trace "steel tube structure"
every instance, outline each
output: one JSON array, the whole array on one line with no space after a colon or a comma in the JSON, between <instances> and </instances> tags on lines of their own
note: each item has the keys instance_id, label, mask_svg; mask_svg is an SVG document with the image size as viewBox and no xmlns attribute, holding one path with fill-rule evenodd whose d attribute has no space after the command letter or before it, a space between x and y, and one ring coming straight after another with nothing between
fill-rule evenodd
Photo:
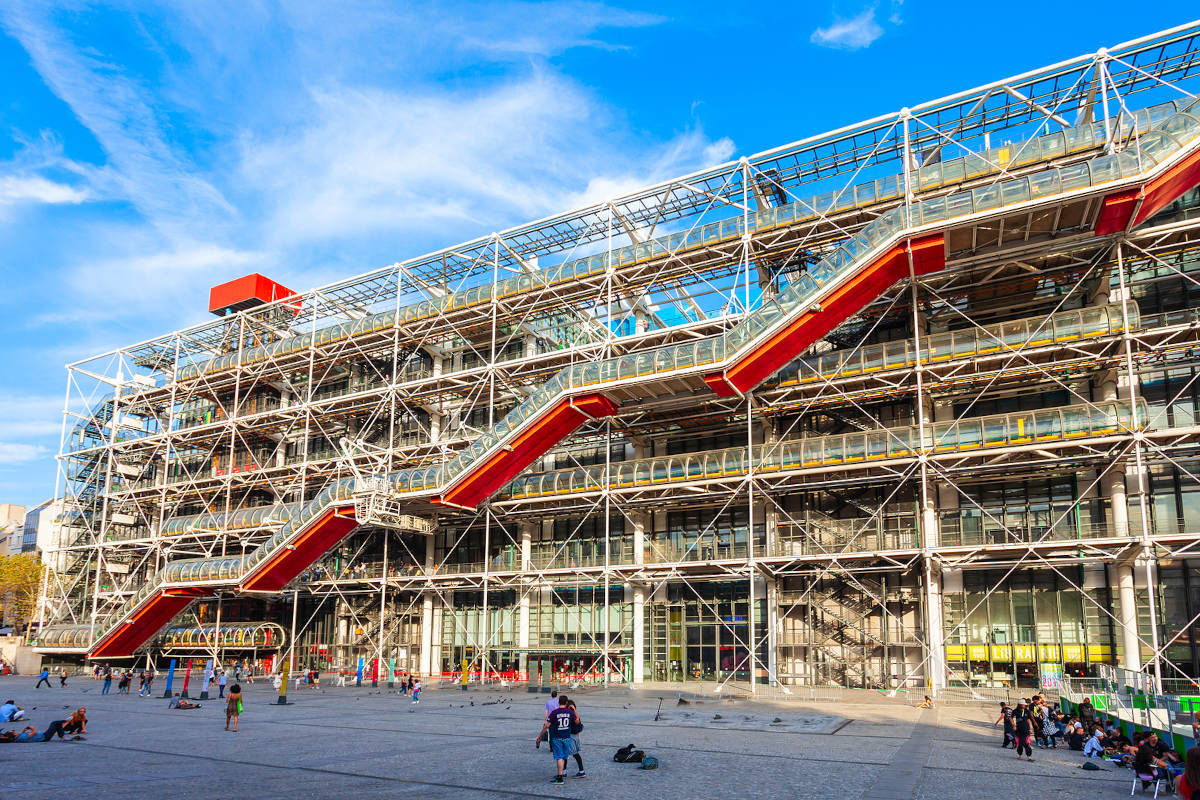
<instances>
[{"instance_id":1,"label":"steel tube structure","mask_svg":"<svg viewBox=\"0 0 1200 800\"><path fill-rule=\"evenodd\" d=\"M888 689L1034 685L1105 664L1145 665L1160 683L1200 672L1200 650L1186 589L1200 580L1193 554L1200 529L1200 291L1200 26L1197 22L866 121L226 316L69 365L59 487L67 544L49 561L40 649L108 659L164 649L159 629L215 626L218 661L227 627L292 621L285 657L328 670L373 657L404 672L451 673L464 659L481 680L523 680L548 661L556 680L594 682L698 681L757 693L806 684Z\"/></svg>"}]
</instances>

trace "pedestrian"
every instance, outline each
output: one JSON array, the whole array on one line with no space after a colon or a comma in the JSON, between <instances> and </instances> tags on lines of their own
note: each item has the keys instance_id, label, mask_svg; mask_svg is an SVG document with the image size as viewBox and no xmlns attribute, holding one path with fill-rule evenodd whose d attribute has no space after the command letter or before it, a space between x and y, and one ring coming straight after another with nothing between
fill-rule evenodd
<instances>
[{"instance_id":1,"label":"pedestrian","mask_svg":"<svg viewBox=\"0 0 1200 800\"><path fill-rule=\"evenodd\" d=\"M152 686L155 676L155 671L152 666L148 668L146 673L145 692L144 696L148 697L151 696Z\"/></svg>"},{"instance_id":2,"label":"pedestrian","mask_svg":"<svg viewBox=\"0 0 1200 800\"><path fill-rule=\"evenodd\" d=\"M241 662L237 661L234 665L234 679L236 683L241 680L242 671Z\"/></svg>"},{"instance_id":3,"label":"pedestrian","mask_svg":"<svg viewBox=\"0 0 1200 800\"><path fill-rule=\"evenodd\" d=\"M59 676L60 682L60 688L67 688L68 672L65 666L61 671Z\"/></svg>"},{"instance_id":4,"label":"pedestrian","mask_svg":"<svg viewBox=\"0 0 1200 800\"><path fill-rule=\"evenodd\" d=\"M414 688L414 677L410 673L407 683L407 691L409 695L412 695Z\"/></svg>"},{"instance_id":5,"label":"pedestrian","mask_svg":"<svg viewBox=\"0 0 1200 800\"><path fill-rule=\"evenodd\" d=\"M1016 747L1019 761L1026 757L1028 761L1034 761L1032 754L1032 738L1034 730L1033 714L1023 700L1018 705L1014 715L1014 723Z\"/></svg>"},{"instance_id":6,"label":"pedestrian","mask_svg":"<svg viewBox=\"0 0 1200 800\"><path fill-rule=\"evenodd\" d=\"M118 694L128 694L130 685L132 680L132 674L127 668L121 675L118 685Z\"/></svg>"},{"instance_id":7,"label":"pedestrian","mask_svg":"<svg viewBox=\"0 0 1200 800\"><path fill-rule=\"evenodd\" d=\"M103 670L103 679L102 694L107 695L110 691L112 680L112 672L111 667L107 664L105 664Z\"/></svg>"},{"instance_id":8,"label":"pedestrian","mask_svg":"<svg viewBox=\"0 0 1200 800\"><path fill-rule=\"evenodd\" d=\"M1003 723L1004 728L1003 732L1002 749L1007 749L1012 743L1015 747L1015 734L1013 724L1013 712L1006 702L1001 701L1000 704L1000 714L998 718L994 723L994 727Z\"/></svg>"},{"instance_id":9,"label":"pedestrian","mask_svg":"<svg viewBox=\"0 0 1200 800\"><path fill-rule=\"evenodd\" d=\"M144 668L139 675L139 696L142 696L144 691L146 677Z\"/></svg>"},{"instance_id":10,"label":"pedestrian","mask_svg":"<svg viewBox=\"0 0 1200 800\"><path fill-rule=\"evenodd\" d=\"M420 699L419 696L421 688L421 683L419 679L414 683L410 681L412 701L413 704L419 704Z\"/></svg>"},{"instance_id":11,"label":"pedestrian","mask_svg":"<svg viewBox=\"0 0 1200 800\"><path fill-rule=\"evenodd\" d=\"M575 720L571 729L571 738L573 742L574 751L573 756L577 764L577 768L576 778L582 778L586 776L582 758L579 736L583 729L583 724L579 716L576 704L573 700L568 700L568 706L575 714Z\"/></svg>"},{"instance_id":12,"label":"pedestrian","mask_svg":"<svg viewBox=\"0 0 1200 800\"><path fill-rule=\"evenodd\" d=\"M237 732L239 717L243 710L241 687L236 683L232 685L226 706L226 722L225 729L230 731L229 724L232 718L233 726L232 731Z\"/></svg>"},{"instance_id":13,"label":"pedestrian","mask_svg":"<svg viewBox=\"0 0 1200 800\"><path fill-rule=\"evenodd\" d=\"M536 747L544 733L549 739L551 754L556 763L557 773L550 783L562 784L566 762L574 753L574 742L571 737L571 731L578 721L576 714L569 706L569 699L563 694L559 698L559 707L548 716L535 742Z\"/></svg>"},{"instance_id":14,"label":"pedestrian","mask_svg":"<svg viewBox=\"0 0 1200 800\"><path fill-rule=\"evenodd\" d=\"M219 697L224 699L227 682L225 671L221 671L217 680L219 691Z\"/></svg>"},{"instance_id":15,"label":"pedestrian","mask_svg":"<svg viewBox=\"0 0 1200 800\"><path fill-rule=\"evenodd\" d=\"M47 667L44 667L38 677L38 681L35 685L35 689L40 688L41 684L44 682L48 688L50 688L49 675L49 671Z\"/></svg>"}]
</instances>

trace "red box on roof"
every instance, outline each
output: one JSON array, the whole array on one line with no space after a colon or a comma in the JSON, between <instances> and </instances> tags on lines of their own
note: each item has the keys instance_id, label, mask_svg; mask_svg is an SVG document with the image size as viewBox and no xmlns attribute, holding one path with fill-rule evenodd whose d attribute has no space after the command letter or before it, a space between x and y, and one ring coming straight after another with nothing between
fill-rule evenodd
<instances>
[{"instance_id":1,"label":"red box on roof","mask_svg":"<svg viewBox=\"0 0 1200 800\"><path fill-rule=\"evenodd\" d=\"M258 273L253 273L213 287L210 291L209 311L217 315L221 316L285 298L297 296L292 290ZM294 309L299 312L299 300Z\"/></svg>"}]
</instances>

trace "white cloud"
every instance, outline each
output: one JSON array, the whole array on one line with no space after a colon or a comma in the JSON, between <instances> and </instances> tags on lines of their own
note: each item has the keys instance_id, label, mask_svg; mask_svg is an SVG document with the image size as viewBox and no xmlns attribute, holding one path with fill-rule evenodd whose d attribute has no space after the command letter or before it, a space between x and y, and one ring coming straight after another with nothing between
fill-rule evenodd
<instances>
[{"instance_id":1,"label":"white cloud","mask_svg":"<svg viewBox=\"0 0 1200 800\"><path fill-rule=\"evenodd\" d=\"M47 448L36 445L0 442L0 468L10 466L32 462L49 455Z\"/></svg>"},{"instance_id":2,"label":"white cloud","mask_svg":"<svg viewBox=\"0 0 1200 800\"><path fill-rule=\"evenodd\" d=\"M833 49L854 50L868 47L885 33L875 19L876 8L872 5L855 17L848 19L837 19L827 27L819 27L812 32L810 39L812 43Z\"/></svg>"},{"instance_id":3,"label":"white cloud","mask_svg":"<svg viewBox=\"0 0 1200 800\"><path fill-rule=\"evenodd\" d=\"M734 149L728 138L712 142L697 127L663 144L641 143L617 123L618 116L576 84L538 69L530 76L478 91L407 92L343 87L313 92L309 127L271 141L248 139L243 142L243 184L261 187L271 212L270 235L280 244L382 231L430 233L441 230L482 234L614 194L621 188L635 186L727 159Z\"/></svg>"},{"instance_id":4,"label":"white cloud","mask_svg":"<svg viewBox=\"0 0 1200 800\"><path fill-rule=\"evenodd\" d=\"M27 202L50 204L77 204L93 198L88 188L77 188L66 184L55 182L38 175L0 176L0 205L6 205Z\"/></svg>"}]
</instances>

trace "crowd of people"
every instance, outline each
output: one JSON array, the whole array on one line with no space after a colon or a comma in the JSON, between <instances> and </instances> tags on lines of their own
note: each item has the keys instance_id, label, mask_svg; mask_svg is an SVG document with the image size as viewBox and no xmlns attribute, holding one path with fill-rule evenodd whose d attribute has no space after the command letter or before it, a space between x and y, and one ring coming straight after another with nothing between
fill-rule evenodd
<instances>
[{"instance_id":1,"label":"crowd of people","mask_svg":"<svg viewBox=\"0 0 1200 800\"><path fill-rule=\"evenodd\" d=\"M1158 781L1167 782L1178 791L1180 797L1190 798L1193 791L1200 788L1200 747L1191 747L1183 757L1152 730L1138 731L1129 736L1116 724L1104 725L1087 699L1081 703L1076 714L1067 714L1040 695L1034 695L1031 699L1019 701L1014 708L1004 702L1000 702L1000 713L994 725L1003 725L1002 748L1016 749L1018 758L1034 762L1033 749L1057 749L1061 746L1082 753L1085 758L1105 760L1117 766L1132 769L1145 786ZM1200 725L1199 713L1195 727Z\"/></svg>"}]
</instances>

